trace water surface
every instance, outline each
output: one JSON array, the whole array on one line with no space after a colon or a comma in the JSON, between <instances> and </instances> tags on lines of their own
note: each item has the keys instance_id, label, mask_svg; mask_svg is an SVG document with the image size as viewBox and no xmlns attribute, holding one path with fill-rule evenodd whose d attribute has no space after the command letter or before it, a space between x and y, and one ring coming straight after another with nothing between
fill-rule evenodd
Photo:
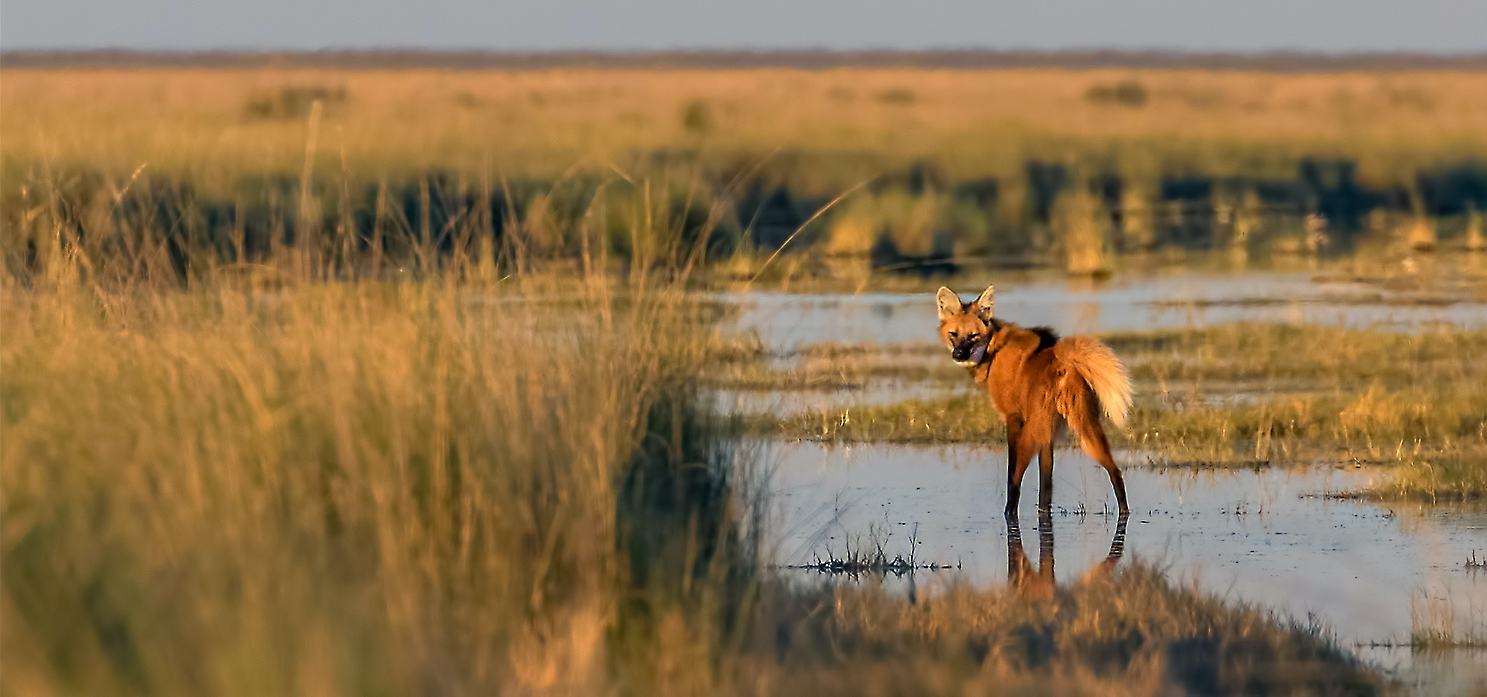
<instances>
[{"instance_id":1,"label":"water surface","mask_svg":"<svg viewBox=\"0 0 1487 697\"><path fill-rule=\"evenodd\" d=\"M1101 284L1063 280L1010 280L997 283L996 315L1024 325L1047 325L1065 334L1205 326L1225 322L1317 323L1353 327L1380 327L1408 331L1439 324L1472 328L1487 327L1487 304L1466 300L1411 305L1403 294L1352 281L1317 281L1306 273L1256 273L1227 276L1175 273L1161 276L1122 278ZM718 294L718 299L740 306L735 330L756 333L769 346L785 349L814 342L920 342L937 340L933 293L807 294L754 292ZM968 301L980 288L957 288Z\"/></svg>"},{"instance_id":2,"label":"water surface","mask_svg":"<svg viewBox=\"0 0 1487 697\"><path fill-rule=\"evenodd\" d=\"M1412 604L1422 615L1428 602L1451 617L1457 631L1487 631L1487 574L1464 567L1469 555L1487 553L1487 509L1388 507L1362 501L1328 499L1325 494L1365 489L1382 471L1314 467L1192 471L1131 468L1125 474L1132 507L1124 554L1159 564L1177 582L1190 582L1232 600L1255 602L1300 620L1321 621L1346 645L1408 641L1412 631ZM1002 449L966 446L922 447L881 445L841 447L802 443L776 445L771 483L774 535L767 546L780 565L808 563L818 555L845 553L847 545L883 544L890 555L910 551L910 534L917 535L916 560L953 565L957 571L915 575L920 589L953 577L981 585L1006 582L1009 532L1001 511L1005 498L1005 455ZM1078 451L1059 451L1056 460L1052 530L1057 550L1056 581L1072 582L1108 556L1115 531L1114 501L1106 473ZM1357 648L1362 655L1429 686L1429 693L1447 689L1446 677L1459 676L1487 687L1487 652L1457 651L1417 659L1407 649ZM1029 550L1037 549L1036 467L1024 484L1022 528Z\"/></svg>"}]
</instances>

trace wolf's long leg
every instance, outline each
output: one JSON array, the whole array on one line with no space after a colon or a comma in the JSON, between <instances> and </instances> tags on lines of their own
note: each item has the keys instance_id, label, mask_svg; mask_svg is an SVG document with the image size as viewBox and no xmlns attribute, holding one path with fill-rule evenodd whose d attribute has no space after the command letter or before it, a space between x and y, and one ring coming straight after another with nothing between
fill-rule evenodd
<instances>
[{"instance_id":1,"label":"wolf's long leg","mask_svg":"<svg viewBox=\"0 0 1487 697\"><path fill-rule=\"evenodd\" d=\"M1005 512L1006 516L1010 518L1015 516L1020 497L1020 485L1027 467L1036 451L1026 440L1022 420L1014 417L1008 419L1008 500Z\"/></svg>"},{"instance_id":2,"label":"wolf's long leg","mask_svg":"<svg viewBox=\"0 0 1487 697\"><path fill-rule=\"evenodd\" d=\"M1090 409L1091 413L1076 424L1083 449L1103 467L1109 475L1118 502L1120 513L1124 515L1130 513L1122 475L1114 460L1109 444L1099 419L1097 407Z\"/></svg>"},{"instance_id":3,"label":"wolf's long leg","mask_svg":"<svg viewBox=\"0 0 1487 697\"><path fill-rule=\"evenodd\" d=\"M1037 451L1037 447L1030 443L1025 431L1015 450L1015 459L1011 464L1011 475L1009 483L1009 491L1008 504L1006 510L1009 516L1014 513L1020 500L1020 486L1026 470Z\"/></svg>"}]
</instances>

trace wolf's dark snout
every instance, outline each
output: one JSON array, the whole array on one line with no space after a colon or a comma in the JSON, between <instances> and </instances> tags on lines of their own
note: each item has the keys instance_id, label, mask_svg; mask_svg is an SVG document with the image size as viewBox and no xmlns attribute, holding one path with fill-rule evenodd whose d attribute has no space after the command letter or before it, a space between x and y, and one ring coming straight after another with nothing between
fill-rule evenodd
<instances>
[{"instance_id":1,"label":"wolf's dark snout","mask_svg":"<svg viewBox=\"0 0 1487 697\"><path fill-rule=\"evenodd\" d=\"M973 342L968 341L957 345L952 351L952 359L959 361L969 360L973 347Z\"/></svg>"}]
</instances>

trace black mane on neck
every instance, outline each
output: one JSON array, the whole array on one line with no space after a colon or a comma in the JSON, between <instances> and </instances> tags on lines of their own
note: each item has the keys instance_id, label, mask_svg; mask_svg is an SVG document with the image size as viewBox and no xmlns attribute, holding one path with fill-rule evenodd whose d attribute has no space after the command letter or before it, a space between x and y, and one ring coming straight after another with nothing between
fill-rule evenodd
<instances>
[{"instance_id":1,"label":"black mane on neck","mask_svg":"<svg viewBox=\"0 0 1487 697\"><path fill-rule=\"evenodd\" d=\"M1039 345L1036 350L1041 351L1053 347L1060 339L1059 335L1051 328L1043 326L1031 327L1027 329L1039 337Z\"/></svg>"},{"instance_id":2,"label":"black mane on neck","mask_svg":"<svg viewBox=\"0 0 1487 697\"><path fill-rule=\"evenodd\" d=\"M1059 335L1050 327L1042 326L1025 328L1010 322L995 318L991 318L989 333L993 336L1003 328L1008 326L1028 331L1038 336L1039 344L1034 352L1041 351L1053 347L1060 339Z\"/></svg>"}]
</instances>

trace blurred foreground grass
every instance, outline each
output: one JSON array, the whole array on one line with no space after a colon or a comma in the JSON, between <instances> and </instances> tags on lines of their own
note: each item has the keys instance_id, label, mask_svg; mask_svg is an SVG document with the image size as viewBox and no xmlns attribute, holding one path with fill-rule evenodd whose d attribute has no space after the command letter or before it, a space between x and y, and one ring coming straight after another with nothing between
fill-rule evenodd
<instances>
[{"instance_id":1,"label":"blurred foreground grass","mask_svg":"<svg viewBox=\"0 0 1487 697\"><path fill-rule=\"evenodd\" d=\"M672 296L660 292L618 303L579 283L519 292L521 296L562 295L572 311L554 312L535 303L483 302L451 284L309 285L264 293L226 287L188 293L4 287L4 559L6 679L19 693L49 685L52 692L173 694L414 693L455 688L540 686L558 674L575 686L603 683L605 638L620 611L619 578L645 570L618 555L622 539L644 540L661 559L670 543L648 516L728 520L695 508L730 505L722 482L710 496L656 501L655 486L682 485L690 468L721 478L720 460L691 414L683 379L699 348ZM699 559L734 538L728 530L713 530Z\"/></svg>"}]
</instances>

